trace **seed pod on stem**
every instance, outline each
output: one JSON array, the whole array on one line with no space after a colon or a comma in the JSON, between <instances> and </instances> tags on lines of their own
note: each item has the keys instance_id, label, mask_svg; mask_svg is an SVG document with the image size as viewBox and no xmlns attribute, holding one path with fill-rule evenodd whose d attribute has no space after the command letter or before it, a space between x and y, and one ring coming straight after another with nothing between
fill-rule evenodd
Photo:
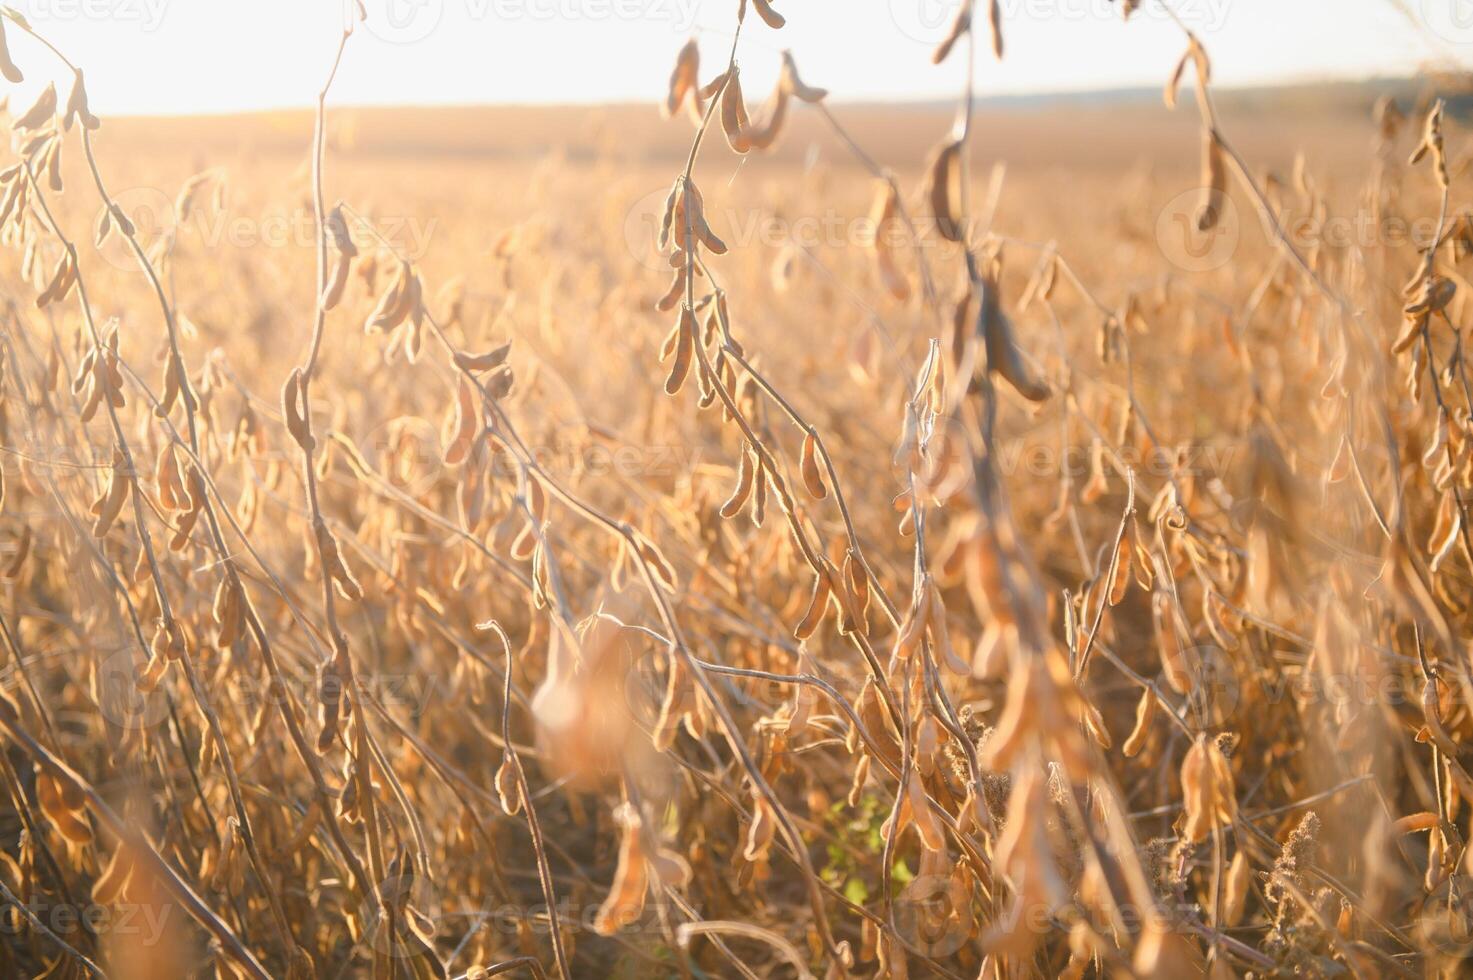
<instances>
[{"instance_id":1,"label":"seed pod on stem","mask_svg":"<svg viewBox=\"0 0 1473 980\"><path fill-rule=\"evenodd\" d=\"M688 375L694 358L694 350L698 325L694 315L688 307L683 307L672 336L674 341L673 358L670 371L665 384L666 393L673 396L681 390Z\"/></svg>"},{"instance_id":2,"label":"seed pod on stem","mask_svg":"<svg viewBox=\"0 0 1473 980\"><path fill-rule=\"evenodd\" d=\"M741 86L739 69L733 66L723 91L720 109L722 129L733 151L739 154L746 154L751 148L751 142L747 135L750 125Z\"/></svg>"},{"instance_id":3,"label":"seed pod on stem","mask_svg":"<svg viewBox=\"0 0 1473 980\"><path fill-rule=\"evenodd\" d=\"M963 229L956 219L952 203L951 186L955 175L959 174L959 164L963 143L953 139L943 144L934 152L928 171L928 193L938 233L946 240L955 243L961 243L963 236Z\"/></svg>"},{"instance_id":4,"label":"seed pod on stem","mask_svg":"<svg viewBox=\"0 0 1473 980\"><path fill-rule=\"evenodd\" d=\"M947 34L933 51L931 58L933 64L938 65L945 61L949 56L957 42L971 29L973 0L966 0L960 5L952 21Z\"/></svg>"},{"instance_id":5,"label":"seed pod on stem","mask_svg":"<svg viewBox=\"0 0 1473 980\"><path fill-rule=\"evenodd\" d=\"M100 128L100 120L90 112L81 68L76 70L74 83L67 102L63 124L64 129L69 131L75 121L80 121L85 129L92 131Z\"/></svg>"},{"instance_id":6,"label":"seed pod on stem","mask_svg":"<svg viewBox=\"0 0 1473 980\"><path fill-rule=\"evenodd\" d=\"M898 213L899 200L894 184L887 180L881 180L877 189L877 195L870 215L873 228L873 239L872 244L882 284L896 300L903 302L910 297L910 286L897 264L891 242L891 236L895 227L899 224Z\"/></svg>"},{"instance_id":7,"label":"seed pod on stem","mask_svg":"<svg viewBox=\"0 0 1473 980\"><path fill-rule=\"evenodd\" d=\"M329 312L338 305L345 289L351 269L351 263L358 253L346 223L341 204L330 212L325 221L325 228L334 251L334 263L322 300L322 309Z\"/></svg>"},{"instance_id":8,"label":"seed pod on stem","mask_svg":"<svg viewBox=\"0 0 1473 980\"><path fill-rule=\"evenodd\" d=\"M58 102L57 92L54 83L50 83L30 108L13 122L13 130L17 132L37 129L51 121L55 114Z\"/></svg>"},{"instance_id":9,"label":"seed pod on stem","mask_svg":"<svg viewBox=\"0 0 1473 980\"><path fill-rule=\"evenodd\" d=\"M13 84L20 84L24 79L23 73L14 63L11 56L6 38L4 24L4 18L0 16L0 75Z\"/></svg>"},{"instance_id":10,"label":"seed pod on stem","mask_svg":"<svg viewBox=\"0 0 1473 980\"><path fill-rule=\"evenodd\" d=\"M697 113L701 110L698 78L700 61L699 46L693 37L682 48L678 54L676 64L671 74L666 100L662 108L666 118L672 117L689 96L696 101L694 108Z\"/></svg>"},{"instance_id":11,"label":"seed pod on stem","mask_svg":"<svg viewBox=\"0 0 1473 980\"><path fill-rule=\"evenodd\" d=\"M772 29L781 29L786 23L784 16L778 13L773 7L770 0L752 0L753 7L764 22ZM746 0L742 0L744 5Z\"/></svg>"},{"instance_id":12,"label":"seed pod on stem","mask_svg":"<svg viewBox=\"0 0 1473 980\"><path fill-rule=\"evenodd\" d=\"M1204 128L1204 138L1201 183L1202 187L1202 201L1196 214L1196 227L1199 232L1207 232L1219 225L1227 198L1227 173L1222 142L1213 128Z\"/></svg>"}]
</instances>

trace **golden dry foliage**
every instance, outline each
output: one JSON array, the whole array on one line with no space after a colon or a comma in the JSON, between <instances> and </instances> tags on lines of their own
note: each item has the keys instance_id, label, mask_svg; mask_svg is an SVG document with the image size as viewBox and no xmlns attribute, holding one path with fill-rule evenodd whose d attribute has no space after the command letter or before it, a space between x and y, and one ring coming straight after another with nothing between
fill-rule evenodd
<instances>
[{"instance_id":1,"label":"golden dry foliage","mask_svg":"<svg viewBox=\"0 0 1473 980\"><path fill-rule=\"evenodd\" d=\"M1303 155L1283 178L1247 158L1215 103L1207 48L1191 34L1165 88L1166 114L1191 70L1198 116L1171 115L1185 172L1099 178L1117 218L1036 236L1060 178L1036 175L1024 200L973 169L987 134L969 88L952 123L922 112L929 162L890 160L798 73L803 53L782 51L765 103L748 51L780 51L792 0L733 0L735 38L681 47L661 106L681 161L658 173L658 234L641 262L602 185L631 165L626 134L610 134L596 172L555 157L517 178L454 180L435 157L382 181L322 99L312 132L288 126L292 175L211 168L155 180L173 223L146 227L109 167L164 157L122 152L90 109L82 73L13 10L0 19L0 76L65 71L12 120L14 158L0 172L3 315L0 361L0 974L57 977L1021 977L1454 976L1473 948L1470 759L1473 400L1461 330L1469 321L1469 142L1455 105L1429 95L1411 116L1382 99L1361 187L1336 194ZM412 250L386 228L417 191L456 211L484 184L524 213L466 216L480 237ZM201 231L236 195L291 202L306 220L296 247L205 245ZM758 243L732 217L746 207L809 214L840 205L866 216L841 249L791 236ZM1003 56L1003 5L967 0L931 57L937 63ZM1312 231L1349 207L1376 226L1430 221L1428 237L1338 242ZM828 139L800 173L790 158L797 128ZM741 167L780 176L788 195L757 191ZM1157 223L1158 182L1185 205ZM1225 236L1234 247L1211 268L1192 266ZM355 54L346 30L333 71Z\"/></svg>"}]
</instances>

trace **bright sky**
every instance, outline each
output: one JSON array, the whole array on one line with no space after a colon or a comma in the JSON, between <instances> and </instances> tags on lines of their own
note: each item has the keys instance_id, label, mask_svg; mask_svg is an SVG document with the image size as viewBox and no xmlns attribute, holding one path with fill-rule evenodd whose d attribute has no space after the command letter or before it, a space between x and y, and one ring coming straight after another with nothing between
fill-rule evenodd
<instances>
[{"instance_id":1,"label":"bright sky","mask_svg":"<svg viewBox=\"0 0 1473 980\"><path fill-rule=\"evenodd\" d=\"M334 104L651 101L660 96L677 48L695 32L710 62L724 60L737 0L365 0L370 22L351 41L333 97ZM94 109L104 114L217 112L310 105L323 81L348 0L8 0L85 70ZM1473 0L1170 0L1210 48L1219 84L1236 85L1297 79L1347 78L1405 72L1426 61L1473 60ZM959 0L774 0L790 23L777 33L752 17L742 44L742 62L758 90L776 73L778 50L791 48L807 80L850 100L915 99L955 94L964 59L934 68L928 54ZM983 93L1022 93L1161 84L1182 47L1180 35L1161 15L1158 0L1145 0L1130 24L1123 24L1112 0L1002 0L1008 56L1000 65L987 58L978 76ZM27 77L12 103L23 105L48 77L61 78L50 55L10 27L12 51Z\"/></svg>"}]
</instances>

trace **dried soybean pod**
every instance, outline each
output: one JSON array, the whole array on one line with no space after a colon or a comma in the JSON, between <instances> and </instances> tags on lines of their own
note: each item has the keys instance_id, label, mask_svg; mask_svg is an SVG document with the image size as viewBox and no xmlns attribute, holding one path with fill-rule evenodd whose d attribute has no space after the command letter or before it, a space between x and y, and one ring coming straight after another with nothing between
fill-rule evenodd
<instances>
[{"instance_id":1,"label":"dried soybean pod","mask_svg":"<svg viewBox=\"0 0 1473 980\"><path fill-rule=\"evenodd\" d=\"M400 260L395 280L384 294L365 324L365 332L388 331L402 324L418 308L421 292L418 278L409 262Z\"/></svg>"},{"instance_id":2,"label":"dried soybean pod","mask_svg":"<svg viewBox=\"0 0 1473 980\"><path fill-rule=\"evenodd\" d=\"M25 113L13 122L13 131L36 129L50 122L56 111L58 99L54 83L50 83L37 100Z\"/></svg>"},{"instance_id":3,"label":"dried soybean pod","mask_svg":"<svg viewBox=\"0 0 1473 980\"><path fill-rule=\"evenodd\" d=\"M868 610L871 594L868 574L855 552L851 550L846 555L843 570L848 587L857 615L862 623Z\"/></svg>"},{"instance_id":4,"label":"dried soybean pod","mask_svg":"<svg viewBox=\"0 0 1473 980\"><path fill-rule=\"evenodd\" d=\"M94 231L94 246L100 249L105 244L111 233L113 225L110 208L103 208L100 213Z\"/></svg>"},{"instance_id":5,"label":"dried soybean pod","mask_svg":"<svg viewBox=\"0 0 1473 980\"><path fill-rule=\"evenodd\" d=\"M1001 309L997 275L995 271L990 277L982 282L982 301L979 313L989 370L998 373L1008 381L1021 396L1037 403L1045 400L1052 394L1048 384L1032 372L1023 362L1021 352L1014 337L1011 322Z\"/></svg>"},{"instance_id":6,"label":"dried soybean pod","mask_svg":"<svg viewBox=\"0 0 1473 980\"><path fill-rule=\"evenodd\" d=\"M65 130L70 130L74 121L80 120L86 130L93 131L99 128L101 122L90 111L81 68L75 70L75 80L67 102L63 126Z\"/></svg>"},{"instance_id":7,"label":"dried soybean pod","mask_svg":"<svg viewBox=\"0 0 1473 980\"><path fill-rule=\"evenodd\" d=\"M638 555L649 568L664 589L668 592L674 593L677 586L677 580L674 569L655 546L650 542L641 538L636 542Z\"/></svg>"},{"instance_id":8,"label":"dried soybean pod","mask_svg":"<svg viewBox=\"0 0 1473 980\"><path fill-rule=\"evenodd\" d=\"M953 173L961 151L961 143L950 139L934 153L929 170L929 196L939 235L950 242L960 243L962 239L962 230L954 216L951 201L951 185Z\"/></svg>"},{"instance_id":9,"label":"dried soybean pod","mask_svg":"<svg viewBox=\"0 0 1473 980\"><path fill-rule=\"evenodd\" d=\"M500 802L504 811L509 815L516 815L522 809L521 780L521 766L518 758L508 747L502 762L495 775L494 782Z\"/></svg>"},{"instance_id":10,"label":"dried soybean pod","mask_svg":"<svg viewBox=\"0 0 1473 980\"><path fill-rule=\"evenodd\" d=\"M120 515L128 497L132 482L122 471L121 462L115 459L113 471L107 488L93 504L91 511L96 517L92 532L95 538L104 538Z\"/></svg>"},{"instance_id":11,"label":"dried soybean pod","mask_svg":"<svg viewBox=\"0 0 1473 980\"><path fill-rule=\"evenodd\" d=\"M642 821L634 807L627 802L615 809L614 817L622 829L618 858L611 890L597 911L593 925L594 931L603 936L613 935L639 918L644 910L646 894L649 886L649 863L646 859L642 842Z\"/></svg>"},{"instance_id":12,"label":"dried soybean pod","mask_svg":"<svg viewBox=\"0 0 1473 980\"><path fill-rule=\"evenodd\" d=\"M764 796L754 796L753 801L754 817L746 835L743 856L745 860L753 862L765 862L777 829L777 818L771 805Z\"/></svg>"},{"instance_id":13,"label":"dried soybean pod","mask_svg":"<svg viewBox=\"0 0 1473 980\"><path fill-rule=\"evenodd\" d=\"M769 480L767 469L761 458L754 450L755 477L753 490L751 518L755 526L761 527L765 519Z\"/></svg>"},{"instance_id":14,"label":"dried soybean pod","mask_svg":"<svg viewBox=\"0 0 1473 980\"><path fill-rule=\"evenodd\" d=\"M663 107L665 118L673 117L689 94L697 92L700 56L697 41L692 37L681 49L670 78L666 101Z\"/></svg>"},{"instance_id":15,"label":"dried soybean pod","mask_svg":"<svg viewBox=\"0 0 1473 980\"><path fill-rule=\"evenodd\" d=\"M1220 222L1227 193L1227 175L1222 144L1214 129L1205 127L1201 178L1203 198L1196 215L1196 226L1199 232L1211 231Z\"/></svg>"},{"instance_id":16,"label":"dried soybean pod","mask_svg":"<svg viewBox=\"0 0 1473 980\"><path fill-rule=\"evenodd\" d=\"M120 844L95 882L92 889L92 900L100 906L106 906L120 899L132 875L134 860L129 844Z\"/></svg>"},{"instance_id":17,"label":"dried soybean pod","mask_svg":"<svg viewBox=\"0 0 1473 980\"><path fill-rule=\"evenodd\" d=\"M867 754L862 753L858 756L847 799L850 806L854 807L858 806L861 795L867 781L872 758ZM857 748L858 738L857 729L850 727L850 736L856 744L850 747L852 751Z\"/></svg>"},{"instance_id":18,"label":"dried soybean pod","mask_svg":"<svg viewBox=\"0 0 1473 980\"><path fill-rule=\"evenodd\" d=\"M817 437L815 430L811 426L806 430L801 457L801 473L806 489L813 498L821 500L827 497L827 490L819 467Z\"/></svg>"},{"instance_id":19,"label":"dried soybean pod","mask_svg":"<svg viewBox=\"0 0 1473 980\"><path fill-rule=\"evenodd\" d=\"M940 819L931 809L927 800L919 772L912 770L907 787L907 805L924 847L931 852L941 852L945 850L945 829Z\"/></svg>"},{"instance_id":20,"label":"dried soybean pod","mask_svg":"<svg viewBox=\"0 0 1473 980\"><path fill-rule=\"evenodd\" d=\"M289 433L303 450L309 452L314 448L315 443L310 426L310 421L305 411L302 389L302 376L300 368L294 368L283 388L282 398L283 414Z\"/></svg>"},{"instance_id":21,"label":"dried soybean pod","mask_svg":"<svg viewBox=\"0 0 1473 980\"><path fill-rule=\"evenodd\" d=\"M928 609L925 619L925 626L932 638L938 662L945 665L951 672L960 676L968 676L971 672L970 665L958 656L952 643L944 601L940 589L933 581L926 590L926 595L921 599Z\"/></svg>"},{"instance_id":22,"label":"dried soybean pod","mask_svg":"<svg viewBox=\"0 0 1473 980\"><path fill-rule=\"evenodd\" d=\"M916 729L914 755L917 766L923 776L930 777L936 768L936 758L940 742L939 733L939 726L932 714L926 712Z\"/></svg>"},{"instance_id":23,"label":"dried soybean pod","mask_svg":"<svg viewBox=\"0 0 1473 980\"><path fill-rule=\"evenodd\" d=\"M663 342L659 354L659 358L661 362L668 360L676 351L680 341L683 324L683 319L679 318Z\"/></svg>"},{"instance_id":24,"label":"dried soybean pod","mask_svg":"<svg viewBox=\"0 0 1473 980\"><path fill-rule=\"evenodd\" d=\"M1096 706L1088 701L1084 701L1081 706L1082 710L1082 720L1088 732L1101 748L1107 751L1113 746L1113 740L1104 722L1103 715Z\"/></svg>"},{"instance_id":25,"label":"dried soybean pod","mask_svg":"<svg viewBox=\"0 0 1473 980\"><path fill-rule=\"evenodd\" d=\"M23 74L13 61L8 46L3 22L4 18L0 16L0 72L6 80L14 84L21 83L24 79Z\"/></svg>"},{"instance_id":26,"label":"dried soybean pod","mask_svg":"<svg viewBox=\"0 0 1473 980\"><path fill-rule=\"evenodd\" d=\"M951 24L947 34L933 52L931 60L933 64L938 65L945 61L950 54L958 40L964 36L971 27L972 9L972 4L970 0L961 4Z\"/></svg>"},{"instance_id":27,"label":"dried soybean pod","mask_svg":"<svg viewBox=\"0 0 1473 980\"><path fill-rule=\"evenodd\" d=\"M786 119L789 105L789 93L781 81L777 89L769 101L769 107L766 112L764 121L760 127L749 123L745 136L751 149L767 150L773 145L780 134Z\"/></svg>"},{"instance_id":28,"label":"dried soybean pod","mask_svg":"<svg viewBox=\"0 0 1473 980\"><path fill-rule=\"evenodd\" d=\"M1449 489L1443 495L1438 509L1432 534L1427 547L1430 558L1429 569L1435 573L1451 553L1454 545L1458 539L1458 533L1461 526L1461 511L1455 506L1454 497L1455 489Z\"/></svg>"},{"instance_id":29,"label":"dried soybean pod","mask_svg":"<svg viewBox=\"0 0 1473 980\"><path fill-rule=\"evenodd\" d=\"M1170 598L1164 593L1158 591L1153 597L1152 605L1157 647L1162 663L1163 671L1170 686L1179 694L1188 694L1191 689L1191 679L1177 633L1174 616L1170 606Z\"/></svg>"},{"instance_id":30,"label":"dried soybean pod","mask_svg":"<svg viewBox=\"0 0 1473 980\"><path fill-rule=\"evenodd\" d=\"M467 372L475 373L493 370L505 362L513 344L510 341L492 350L479 354L471 354L457 350L453 358L455 366Z\"/></svg>"},{"instance_id":31,"label":"dried soybean pod","mask_svg":"<svg viewBox=\"0 0 1473 980\"><path fill-rule=\"evenodd\" d=\"M170 349L165 361L163 384L163 394L154 413L158 418L167 418L183 391L180 381L183 370L182 364ZM189 404L194 405L191 398Z\"/></svg>"},{"instance_id":32,"label":"dried soybean pod","mask_svg":"<svg viewBox=\"0 0 1473 980\"><path fill-rule=\"evenodd\" d=\"M895 299L903 302L910 297L910 285L897 265L889 237L891 230L897 222L898 198L894 183L881 179L877 196L871 211L871 219L873 226L873 247L882 283Z\"/></svg>"},{"instance_id":33,"label":"dried soybean pod","mask_svg":"<svg viewBox=\"0 0 1473 980\"><path fill-rule=\"evenodd\" d=\"M462 375L459 380L456 402L449 419L448 430L451 434L444 455L446 465L457 466L467 458L474 443L480 422L473 385Z\"/></svg>"},{"instance_id":34,"label":"dried soybean pod","mask_svg":"<svg viewBox=\"0 0 1473 980\"><path fill-rule=\"evenodd\" d=\"M690 209L690 219L697 238L714 254L719 255L725 254L728 250L726 244L714 234L705 217L704 200L694 182L686 181L686 207Z\"/></svg>"},{"instance_id":35,"label":"dried soybean pod","mask_svg":"<svg viewBox=\"0 0 1473 980\"><path fill-rule=\"evenodd\" d=\"M1131 567L1133 556L1128 533L1121 536L1116 553L1107 590L1108 604L1113 607L1119 604L1124 598L1129 588Z\"/></svg>"},{"instance_id":36,"label":"dried soybean pod","mask_svg":"<svg viewBox=\"0 0 1473 980\"><path fill-rule=\"evenodd\" d=\"M677 215L682 209L682 202L684 191L684 178L680 177L676 180L667 196L662 214L662 222L661 229L657 242L659 251L663 252L669 247L671 236L675 226Z\"/></svg>"},{"instance_id":37,"label":"dried soybean pod","mask_svg":"<svg viewBox=\"0 0 1473 980\"><path fill-rule=\"evenodd\" d=\"M362 588L343 559L336 540L324 525L319 531L319 539L325 567L344 599L355 602L363 600Z\"/></svg>"},{"instance_id":38,"label":"dried soybean pod","mask_svg":"<svg viewBox=\"0 0 1473 980\"><path fill-rule=\"evenodd\" d=\"M1134 757L1142 750L1149 736L1151 723L1156 713L1157 702L1153 692L1148 688L1143 691L1136 708L1134 726L1123 746L1123 752L1126 757Z\"/></svg>"},{"instance_id":39,"label":"dried soybean pod","mask_svg":"<svg viewBox=\"0 0 1473 980\"><path fill-rule=\"evenodd\" d=\"M717 387L721 374L723 351L718 351L710 372L698 372L697 378L699 389L698 407L702 410L708 409L715 403L718 396Z\"/></svg>"},{"instance_id":40,"label":"dried soybean pod","mask_svg":"<svg viewBox=\"0 0 1473 980\"><path fill-rule=\"evenodd\" d=\"M822 101L828 94L828 90L805 84L801 78L791 52L785 51L783 55L783 70L779 85L786 91L803 102L814 104Z\"/></svg>"},{"instance_id":41,"label":"dried soybean pod","mask_svg":"<svg viewBox=\"0 0 1473 980\"><path fill-rule=\"evenodd\" d=\"M38 802L43 814L62 838L71 844L85 844L92 839L91 827L85 818L85 811L81 796L72 786L43 771L37 773L35 786Z\"/></svg>"},{"instance_id":42,"label":"dried soybean pod","mask_svg":"<svg viewBox=\"0 0 1473 980\"><path fill-rule=\"evenodd\" d=\"M680 391L688 375L694 356L695 335L697 326L694 316L688 308L683 308L676 329L677 334L673 363L665 384L666 394L675 395Z\"/></svg>"},{"instance_id":43,"label":"dried soybean pod","mask_svg":"<svg viewBox=\"0 0 1473 980\"><path fill-rule=\"evenodd\" d=\"M75 267L72 257L72 252L64 252L56 265L45 289L37 298L35 302L38 309L43 309L51 303L63 300L69 292L75 280Z\"/></svg>"},{"instance_id":44,"label":"dried soybean pod","mask_svg":"<svg viewBox=\"0 0 1473 980\"><path fill-rule=\"evenodd\" d=\"M655 309L660 312L667 312L675 307L684 297L687 279L687 272L686 257L684 252L677 250L672 257L680 260L682 264L678 266L671 283L665 294L655 303ZM661 356L668 356L668 351L664 351Z\"/></svg>"},{"instance_id":45,"label":"dried soybean pod","mask_svg":"<svg viewBox=\"0 0 1473 980\"><path fill-rule=\"evenodd\" d=\"M1180 83L1185 71L1186 66L1191 57L1191 51L1190 46L1180 57L1163 91L1163 102L1168 109L1175 109L1178 101Z\"/></svg>"},{"instance_id":46,"label":"dried soybean pod","mask_svg":"<svg viewBox=\"0 0 1473 980\"><path fill-rule=\"evenodd\" d=\"M812 636L820 624L827 609L831 588L826 570L817 575L808 607L803 618L795 629L795 637L801 640L805 640Z\"/></svg>"},{"instance_id":47,"label":"dried soybean pod","mask_svg":"<svg viewBox=\"0 0 1473 980\"><path fill-rule=\"evenodd\" d=\"M1241 920L1249 890L1250 878L1250 868L1245 851L1239 850L1230 863L1226 878L1223 900L1222 924L1229 927L1238 925Z\"/></svg>"},{"instance_id":48,"label":"dried soybean pod","mask_svg":"<svg viewBox=\"0 0 1473 980\"><path fill-rule=\"evenodd\" d=\"M730 498L721 506L719 513L723 518L730 519L740 513L750 495L754 481L754 465L751 451L744 445L741 453L737 486Z\"/></svg>"},{"instance_id":49,"label":"dried soybean pod","mask_svg":"<svg viewBox=\"0 0 1473 980\"><path fill-rule=\"evenodd\" d=\"M330 311L336 307L342 298L350 273L352 260L357 254L357 249L351 238L342 210L342 205L337 205L328 216L324 226L333 247L335 255L333 268L322 298L323 310Z\"/></svg>"},{"instance_id":50,"label":"dried soybean pod","mask_svg":"<svg viewBox=\"0 0 1473 980\"><path fill-rule=\"evenodd\" d=\"M123 235L130 238L135 235L136 229L132 221L118 204L113 204L109 209L112 217L112 221Z\"/></svg>"},{"instance_id":51,"label":"dried soybean pod","mask_svg":"<svg viewBox=\"0 0 1473 980\"><path fill-rule=\"evenodd\" d=\"M180 478L178 465L173 443L163 445L156 460L155 469L155 482L158 487L158 499L166 511L181 511L187 509L185 503L187 493Z\"/></svg>"},{"instance_id":52,"label":"dried soybean pod","mask_svg":"<svg viewBox=\"0 0 1473 980\"><path fill-rule=\"evenodd\" d=\"M714 77L710 82L698 89L698 95L702 101L711 99L719 94L725 84L727 73L723 72ZM698 124L704 120L697 119Z\"/></svg>"},{"instance_id":53,"label":"dried soybean pod","mask_svg":"<svg viewBox=\"0 0 1473 980\"><path fill-rule=\"evenodd\" d=\"M781 29L786 23L785 18L774 9L769 0L752 0L753 6L763 21L772 29Z\"/></svg>"},{"instance_id":54,"label":"dried soybean pod","mask_svg":"<svg viewBox=\"0 0 1473 980\"><path fill-rule=\"evenodd\" d=\"M239 591L226 579L222 579L217 587L212 604L212 617L218 629L220 646L229 646L240 634L242 610Z\"/></svg>"},{"instance_id":55,"label":"dried soybean pod","mask_svg":"<svg viewBox=\"0 0 1473 980\"><path fill-rule=\"evenodd\" d=\"M45 158L45 167L48 185L52 191L59 194L63 192L64 186L61 169L61 142L59 139L52 142Z\"/></svg>"},{"instance_id":56,"label":"dried soybean pod","mask_svg":"<svg viewBox=\"0 0 1473 980\"><path fill-rule=\"evenodd\" d=\"M751 148L751 143L746 134L749 127L749 121L741 88L739 68L733 67L723 90L720 109L722 128L731 147L737 154L746 154Z\"/></svg>"}]
</instances>

